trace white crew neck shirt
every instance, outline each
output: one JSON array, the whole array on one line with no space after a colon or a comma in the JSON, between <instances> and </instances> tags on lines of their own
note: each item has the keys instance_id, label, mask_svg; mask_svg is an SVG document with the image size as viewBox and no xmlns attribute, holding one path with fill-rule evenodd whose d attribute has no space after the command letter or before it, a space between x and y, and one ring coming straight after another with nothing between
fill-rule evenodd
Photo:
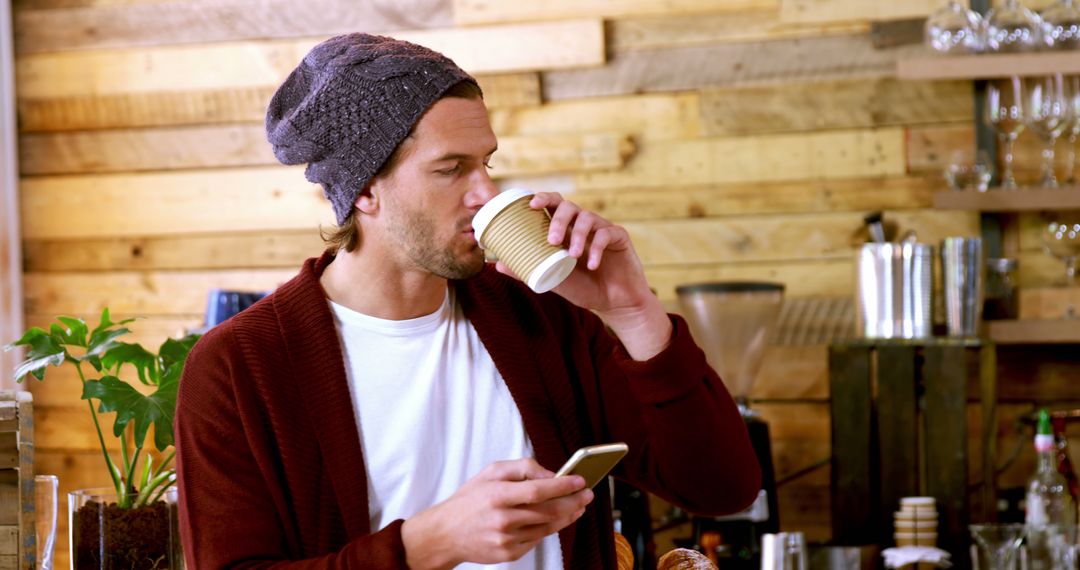
<instances>
[{"instance_id":1,"label":"white crew neck shirt","mask_svg":"<svg viewBox=\"0 0 1080 570\"><path fill-rule=\"evenodd\" d=\"M407 320L386 320L362 314L330 301L346 362L347 379L359 430L367 477L371 528L378 531L396 519L406 519L446 499L491 462L535 456L519 411L489 354L449 288L443 303L434 313ZM491 568L521 570L556 570L564 568L558 534L551 534L518 561L497 565L462 564L458 568Z\"/></svg>"}]
</instances>

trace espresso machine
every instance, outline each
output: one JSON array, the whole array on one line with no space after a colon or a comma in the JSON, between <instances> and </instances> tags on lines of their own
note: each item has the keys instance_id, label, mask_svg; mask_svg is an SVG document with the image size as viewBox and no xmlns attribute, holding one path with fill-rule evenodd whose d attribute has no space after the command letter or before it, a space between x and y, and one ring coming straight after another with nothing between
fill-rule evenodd
<instances>
[{"instance_id":1,"label":"espresso machine","mask_svg":"<svg viewBox=\"0 0 1080 570\"><path fill-rule=\"evenodd\" d=\"M720 563L721 568L757 568L759 564L761 535L779 532L779 515L768 425L749 405L751 389L776 326L783 300L784 286L776 283L760 282L708 282L677 287L679 306L695 340L705 353L709 363L719 375L736 402L747 428L762 471L762 488L753 504L743 512L721 517L692 517L695 546Z\"/></svg>"}]
</instances>

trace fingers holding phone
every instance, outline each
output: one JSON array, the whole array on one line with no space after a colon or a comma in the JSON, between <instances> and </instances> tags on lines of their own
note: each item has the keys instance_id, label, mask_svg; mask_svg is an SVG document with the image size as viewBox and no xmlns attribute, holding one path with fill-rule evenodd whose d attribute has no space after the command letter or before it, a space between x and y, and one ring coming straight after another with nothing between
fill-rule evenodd
<instances>
[{"instance_id":1,"label":"fingers holding phone","mask_svg":"<svg viewBox=\"0 0 1080 570\"><path fill-rule=\"evenodd\" d=\"M595 487L628 452L628 445L621 443L617 443L597 445L581 448L559 469L555 476L557 478L570 475L577 475L584 478L588 489Z\"/></svg>"},{"instance_id":2,"label":"fingers holding phone","mask_svg":"<svg viewBox=\"0 0 1080 570\"><path fill-rule=\"evenodd\" d=\"M427 546L438 544L446 551L433 553L439 567L446 562L455 565L465 561L490 564L517 560L547 536L573 523L583 514L594 496L581 477L555 477L532 459L495 462L483 470L445 501L410 518L401 529L410 562L418 567L428 566Z\"/></svg>"}]
</instances>

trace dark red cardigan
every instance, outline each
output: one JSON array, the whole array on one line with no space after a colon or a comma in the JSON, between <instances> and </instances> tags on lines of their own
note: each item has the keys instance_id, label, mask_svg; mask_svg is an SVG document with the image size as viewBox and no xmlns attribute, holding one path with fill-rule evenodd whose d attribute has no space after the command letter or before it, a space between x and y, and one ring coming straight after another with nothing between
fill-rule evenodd
<instances>
[{"instance_id":1,"label":"dark red cardigan","mask_svg":"<svg viewBox=\"0 0 1080 570\"><path fill-rule=\"evenodd\" d=\"M375 533L370 532L365 469L338 336L319 276L332 257L307 260L300 274L254 306L210 331L191 352L181 384L176 415L177 463L181 495L180 524L188 566L194 569L268 567L311 568L405 568L399 521ZM465 313L491 355L518 406L539 463L555 471L579 446L625 440L631 449L614 474L691 511L718 515L748 507L759 489L760 472L743 423L730 396L691 339L683 320L673 316L674 335L669 347L649 361L635 363L595 316L552 294L539 295L488 267L475 278L453 283ZM610 506L605 487L598 487L595 501L577 523L559 533L566 568L615 568Z\"/></svg>"}]
</instances>

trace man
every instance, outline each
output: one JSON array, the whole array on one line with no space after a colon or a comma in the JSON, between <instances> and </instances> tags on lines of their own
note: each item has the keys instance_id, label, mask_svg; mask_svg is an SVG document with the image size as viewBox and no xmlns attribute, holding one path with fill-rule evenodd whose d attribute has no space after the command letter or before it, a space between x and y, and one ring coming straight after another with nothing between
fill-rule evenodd
<instances>
[{"instance_id":1,"label":"man","mask_svg":"<svg viewBox=\"0 0 1080 570\"><path fill-rule=\"evenodd\" d=\"M439 53L388 38L356 34L331 39L314 49L274 95L267 116L268 137L280 161L307 165L307 178L322 185L340 225L323 257L306 261L301 274L246 311L209 332L188 356L176 417L182 534L190 567L441 568L475 564L503 564L505 568L614 568L614 542L606 484L593 493L578 476L553 478L553 472L580 446L624 440L631 449L614 474L694 511L722 514L749 506L759 489L759 472L740 415L680 318L666 315L647 284L626 230L551 193L536 194L530 206L552 211L550 242L566 245L579 266L553 293L534 295L502 265L487 266L471 228L472 215L498 192L487 171L497 144L476 81Z\"/></svg>"}]
</instances>

